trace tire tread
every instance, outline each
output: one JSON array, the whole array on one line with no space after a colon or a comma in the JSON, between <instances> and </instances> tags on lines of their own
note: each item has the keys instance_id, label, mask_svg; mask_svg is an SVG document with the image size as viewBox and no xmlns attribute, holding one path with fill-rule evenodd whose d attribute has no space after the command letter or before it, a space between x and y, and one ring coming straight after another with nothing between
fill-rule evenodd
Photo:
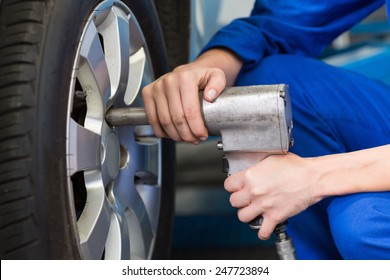
<instances>
[{"instance_id":1,"label":"tire tread","mask_svg":"<svg viewBox=\"0 0 390 280\"><path fill-rule=\"evenodd\" d=\"M33 171L32 160L33 144L31 136L34 128L33 117L34 99L36 86L35 82L40 55L41 44L44 38L44 23L47 1L3 0L0 5L0 139L0 214L1 218L0 225L1 248L0 255L2 259L11 259L42 258L45 253L37 249L40 243L37 214L37 203L33 195L31 175Z\"/></svg>"},{"instance_id":2,"label":"tire tread","mask_svg":"<svg viewBox=\"0 0 390 280\"><path fill-rule=\"evenodd\" d=\"M167 48L169 67L173 69L178 66L187 63L189 58L189 43L190 23L189 19L190 17L190 0L154 0L157 9L165 39L165 43Z\"/></svg>"}]
</instances>

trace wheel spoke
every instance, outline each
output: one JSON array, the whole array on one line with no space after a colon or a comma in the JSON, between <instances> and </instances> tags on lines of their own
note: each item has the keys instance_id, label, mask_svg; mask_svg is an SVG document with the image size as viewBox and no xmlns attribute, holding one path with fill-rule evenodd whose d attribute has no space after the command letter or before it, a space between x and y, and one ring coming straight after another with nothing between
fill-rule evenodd
<instances>
[{"instance_id":1,"label":"wheel spoke","mask_svg":"<svg viewBox=\"0 0 390 280\"><path fill-rule=\"evenodd\" d=\"M102 35L108 70L111 83L111 97L112 97L119 93L124 93L128 80L129 75L130 39L130 32L128 16L124 11L113 5L106 19L98 27L98 32Z\"/></svg>"},{"instance_id":2,"label":"wheel spoke","mask_svg":"<svg viewBox=\"0 0 390 280\"><path fill-rule=\"evenodd\" d=\"M111 213L111 224L105 246L105 259L110 260L127 259L130 257L129 248L130 248L129 241L128 227L126 223L125 227L121 221L127 223L123 218L119 219L116 213Z\"/></svg>"},{"instance_id":3,"label":"wheel spoke","mask_svg":"<svg viewBox=\"0 0 390 280\"><path fill-rule=\"evenodd\" d=\"M146 206L147 211L150 218L150 221L153 227L157 227L158 224L158 220L159 216L158 216L160 205L161 191L159 187L148 185L138 185L137 188ZM152 229L157 230L157 228Z\"/></svg>"},{"instance_id":4,"label":"wheel spoke","mask_svg":"<svg viewBox=\"0 0 390 280\"><path fill-rule=\"evenodd\" d=\"M105 191L98 172L92 171L87 171L84 173L87 192L87 201L84 210L77 223L79 231L80 243L85 258L90 259L101 259L105 248L106 241L108 237L111 221L112 210L106 197Z\"/></svg>"},{"instance_id":5,"label":"wheel spoke","mask_svg":"<svg viewBox=\"0 0 390 280\"><path fill-rule=\"evenodd\" d=\"M138 95L142 82L145 65L146 60L146 56L145 52L143 48L142 47L139 51L131 55L130 59L130 63L129 82L127 85L125 94L124 99L124 101L126 105L130 105Z\"/></svg>"},{"instance_id":6,"label":"wheel spoke","mask_svg":"<svg viewBox=\"0 0 390 280\"><path fill-rule=\"evenodd\" d=\"M99 135L77 124L72 118L69 123L69 133L68 137L69 149L69 170L68 172L70 176L74 174L79 171L91 170L99 168L101 163L100 155L101 139Z\"/></svg>"},{"instance_id":7,"label":"wheel spoke","mask_svg":"<svg viewBox=\"0 0 390 280\"><path fill-rule=\"evenodd\" d=\"M130 239L130 246L132 258L148 258L149 252L153 242L155 235L151 223L149 215L144 202L137 192L133 192L135 193L132 198L132 202L130 208L126 211L129 225Z\"/></svg>"},{"instance_id":8,"label":"wheel spoke","mask_svg":"<svg viewBox=\"0 0 390 280\"><path fill-rule=\"evenodd\" d=\"M133 15L130 15L129 20L130 32L131 36L130 49L130 54L133 55L133 54L138 52L145 44L145 40L142 32L140 27L138 23Z\"/></svg>"},{"instance_id":9,"label":"wheel spoke","mask_svg":"<svg viewBox=\"0 0 390 280\"><path fill-rule=\"evenodd\" d=\"M131 15L129 22L131 38L130 51L131 54L130 59L130 70L128 79L129 81L126 88L124 99L125 104L130 105L134 100L138 94L142 83L145 67L146 59L146 55L144 47L145 43L143 35L139 26L133 15Z\"/></svg>"},{"instance_id":10,"label":"wheel spoke","mask_svg":"<svg viewBox=\"0 0 390 280\"><path fill-rule=\"evenodd\" d=\"M110 95L110 82L108 68L105 58L105 56L101 42L99 38L98 32L94 23L90 22L88 26L81 46L79 67L77 76L80 83L87 95L88 99L94 98L94 101L103 100L104 105L108 102ZM91 117L101 118L103 110L102 106L96 106L96 112L88 112Z\"/></svg>"}]
</instances>

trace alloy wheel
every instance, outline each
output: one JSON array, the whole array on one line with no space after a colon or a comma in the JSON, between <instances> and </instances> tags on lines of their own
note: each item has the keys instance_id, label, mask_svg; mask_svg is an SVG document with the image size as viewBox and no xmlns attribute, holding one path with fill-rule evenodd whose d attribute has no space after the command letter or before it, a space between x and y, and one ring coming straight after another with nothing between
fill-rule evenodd
<instances>
[{"instance_id":1,"label":"alloy wheel","mask_svg":"<svg viewBox=\"0 0 390 280\"><path fill-rule=\"evenodd\" d=\"M155 78L148 50L143 33L135 17L127 6L122 1L108 0L100 3L94 10L86 23L79 43L71 80L71 90L68 107L67 165L69 180L69 192L73 198L74 210L74 218L77 222L80 249L84 259L146 259L151 257L157 230L161 196L161 141L154 137L150 126L126 127L110 126L105 120L105 114L110 108L143 107L140 91L143 85L150 83Z\"/></svg>"}]
</instances>

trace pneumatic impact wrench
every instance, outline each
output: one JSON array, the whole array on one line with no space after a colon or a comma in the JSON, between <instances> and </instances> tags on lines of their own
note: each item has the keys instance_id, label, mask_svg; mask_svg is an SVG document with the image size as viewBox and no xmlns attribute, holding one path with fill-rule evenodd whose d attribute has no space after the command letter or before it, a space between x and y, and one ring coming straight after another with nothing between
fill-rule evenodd
<instances>
[{"instance_id":1,"label":"pneumatic impact wrench","mask_svg":"<svg viewBox=\"0 0 390 280\"><path fill-rule=\"evenodd\" d=\"M201 111L207 128L210 135L221 136L221 140L218 144L218 149L223 150L224 171L230 175L243 170L252 166L273 154L286 154L293 143L292 131L293 127L291 105L288 86L283 84L270 85L235 87L226 88L218 98L213 103L205 102L201 96ZM111 125L148 125L146 114L142 108L123 108L121 109L112 109L106 113L106 121ZM275 244L280 259L287 260L295 259L295 249L292 241L286 232L287 222L283 222L275 227ZM263 218L260 216L248 225L253 229L258 231L261 226Z\"/></svg>"},{"instance_id":2,"label":"pneumatic impact wrench","mask_svg":"<svg viewBox=\"0 0 390 280\"><path fill-rule=\"evenodd\" d=\"M212 103L202 102L202 113L210 135L220 135L222 140L217 147L225 152L223 160L224 171L230 175L250 167L261 161L271 154L286 154L293 143L292 132L293 126L290 97L287 85L286 84L270 85L228 88ZM276 226L274 231L276 236L275 242L279 258L285 260L296 259L295 250L291 239L286 232L287 221ZM264 219L260 216L249 224L252 229L259 230Z\"/></svg>"}]
</instances>

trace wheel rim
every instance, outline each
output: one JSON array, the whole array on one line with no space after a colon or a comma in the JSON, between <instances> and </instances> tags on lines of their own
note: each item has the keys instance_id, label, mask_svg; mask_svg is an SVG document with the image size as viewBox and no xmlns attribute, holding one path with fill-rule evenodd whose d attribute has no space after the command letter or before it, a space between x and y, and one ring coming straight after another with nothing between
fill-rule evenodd
<instances>
[{"instance_id":1,"label":"wheel rim","mask_svg":"<svg viewBox=\"0 0 390 280\"><path fill-rule=\"evenodd\" d=\"M74 204L74 217L77 221L80 249L83 259L141 259L150 258L153 248L158 223L161 195L161 141L153 137L150 126L134 127L110 127L105 120L105 115L108 109L128 106L143 107L140 91L141 86L154 80L154 75L144 36L135 17L123 2L111 0L101 2L95 9L87 21L79 43L70 88L68 111L67 164L69 179L69 192Z\"/></svg>"}]
</instances>

